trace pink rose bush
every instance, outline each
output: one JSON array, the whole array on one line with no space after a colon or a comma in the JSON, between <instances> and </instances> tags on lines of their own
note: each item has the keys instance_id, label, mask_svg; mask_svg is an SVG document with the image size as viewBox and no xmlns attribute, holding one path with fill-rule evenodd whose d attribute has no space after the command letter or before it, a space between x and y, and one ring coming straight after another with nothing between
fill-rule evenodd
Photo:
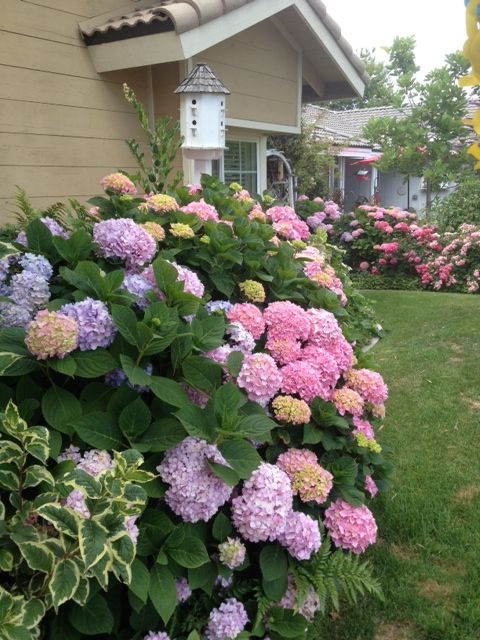
<instances>
[{"instance_id":1,"label":"pink rose bush","mask_svg":"<svg viewBox=\"0 0 480 640\"><path fill-rule=\"evenodd\" d=\"M318 562L335 554L345 554L345 564L376 541L376 524L369 506L375 495L386 490L391 465L376 438L389 392L380 375L359 364L354 319L363 316L337 250L329 242L330 228L340 215L335 203L302 198L292 208L204 176L201 184L137 198L123 174L103 180L106 196L92 200L96 216L86 216L81 229L32 220L24 231L32 252L17 241L0 260L2 383L6 396L20 397L34 425L43 425L50 439L40 480L28 487L29 536L41 545L48 540L52 562L65 562L79 578L78 591L53 608L48 567L33 596L46 602L38 633L49 638L58 626L73 637L82 634L84 614L100 606L105 613L93 638L115 633L121 637L184 640L192 630L211 640L233 639L243 634L286 639L290 625L306 630L320 606ZM16 513L17 501L2 498L8 521L23 522ZM361 578L374 592L377 584L366 565ZM20 547L15 553L15 572L26 571ZM364 585L352 580L345 595L362 590ZM19 585L37 585L29 574L22 577ZM77 546L71 542L76 533L84 537ZM399 250L388 249L381 255L396 256ZM61 535L49 528L60 522ZM83 594L90 580L92 597ZM70 553L78 554L70 567Z\"/></svg>"}]
</instances>

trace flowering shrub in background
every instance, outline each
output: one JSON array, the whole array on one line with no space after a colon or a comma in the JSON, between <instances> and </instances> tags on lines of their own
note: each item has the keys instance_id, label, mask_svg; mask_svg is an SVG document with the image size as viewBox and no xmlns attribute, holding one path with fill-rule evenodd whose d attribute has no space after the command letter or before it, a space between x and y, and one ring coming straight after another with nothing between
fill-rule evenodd
<instances>
[{"instance_id":1,"label":"flowering shrub in background","mask_svg":"<svg viewBox=\"0 0 480 640\"><path fill-rule=\"evenodd\" d=\"M337 605L339 591L351 602L364 593L381 592L368 564L356 557L376 540L376 525L368 505L376 492L386 491L391 466L375 439L375 427L382 421L387 390L380 376L366 368L355 336L369 334L369 319L341 264L341 253L327 242L330 224L340 214L330 202L300 200L297 211L268 199L257 201L238 185L228 187L211 178L166 194L136 195L127 176L115 173L101 180L107 195L90 201L93 211L66 229L44 217L31 220L14 243L1 245L0 401L2 413L0 432L0 516L6 524L0 531L1 625L12 637L162 639L304 638L315 614Z\"/></svg>"},{"instance_id":2,"label":"flowering shrub in background","mask_svg":"<svg viewBox=\"0 0 480 640\"><path fill-rule=\"evenodd\" d=\"M406 282L406 288L410 288L406 278L415 279L420 286L436 290L453 290L474 293L480 288L480 254L479 250L480 228L473 225L463 224L455 232L451 231L438 232L434 226L427 224L420 225L414 214L396 209L387 209L362 205L355 212L344 214L336 224L336 239L339 245L345 249L345 261L359 274L376 276L381 283L383 276L398 278L400 283ZM386 280L387 289L396 280ZM374 279L364 283L368 287L370 283L375 283Z\"/></svg>"}]
</instances>

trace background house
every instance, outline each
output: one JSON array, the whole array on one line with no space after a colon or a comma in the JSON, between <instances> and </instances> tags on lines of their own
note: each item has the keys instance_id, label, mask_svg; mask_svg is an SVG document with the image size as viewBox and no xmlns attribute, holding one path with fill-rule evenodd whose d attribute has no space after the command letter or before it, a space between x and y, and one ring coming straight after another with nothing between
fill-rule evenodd
<instances>
[{"instance_id":1,"label":"background house","mask_svg":"<svg viewBox=\"0 0 480 640\"><path fill-rule=\"evenodd\" d=\"M396 171L383 173L378 171L371 163L381 155L381 148L371 146L363 137L363 128L370 119L388 117L400 118L408 110L408 106L400 110L393 107L378 107L338 111L333 111L311 104L304 107L304 117L307 123L315 125L316 133L319 138L332 141L332 150L336 159L336 165L330 176L330 193L338 192L344 202L344 211L351 211L357 202L364 200L385 206L396 206L404 209L413 208L417 211L422 211L426 205L426 189L422 177L408 177ZM444 197L455 188L454 183L446 183L438 197Z\"/></svg>"},{"instance_id":2,"label":"background house","mask_svg":"<svg viewBox=\"0 0 480 640\"><path fill-rule=\"evenodd\" d=\"M299 133L302 103L361 95L368 79L362 65L319 0L129 0L2 0L0 56L0 217L4 221L11 206L15 184L25 188L37 208L71 196L83 201L98 192L100 177L117 168L134 171L135 167L123 139L142 136L132 108L123 97L122 83L127 82L145 104L151 119L165 115L179 117L179 96L172 92L197 62L206 62L231 92L227 102L226 125L227 152L214 169L225 181L236 180L255 192L266 188L266 139L270 133ZM192 162L178 156L177 165L185 170L185 181L192 180Z\"/></svg>"}]
</instances>

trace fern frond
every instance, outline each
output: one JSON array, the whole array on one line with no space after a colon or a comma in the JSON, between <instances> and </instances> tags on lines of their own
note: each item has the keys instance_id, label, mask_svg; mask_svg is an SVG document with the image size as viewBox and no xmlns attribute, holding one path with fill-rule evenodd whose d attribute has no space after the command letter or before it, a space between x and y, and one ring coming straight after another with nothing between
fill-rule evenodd
<instances>
[{"instance_id":1,"label":"fern frond","mask_svg":"<svg viewBox=\"0 0 480 640\"><path fill-rule=\"evenodd\" d=\"M16 193L14 197L16 210L12 212L18 224L23 226L27 224L36 217L40 215L40 212L34 208L29 199L25 190L17 185L16 186Z\"/></svg>"}]
</instances>

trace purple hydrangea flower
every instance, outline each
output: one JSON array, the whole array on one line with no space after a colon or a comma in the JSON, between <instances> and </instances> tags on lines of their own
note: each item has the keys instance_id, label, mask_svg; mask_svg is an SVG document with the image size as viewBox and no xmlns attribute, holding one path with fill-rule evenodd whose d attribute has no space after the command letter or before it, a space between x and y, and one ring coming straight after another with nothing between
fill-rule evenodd
<instances>
[{"instance_id":1,"label":"purple hydrangea flower","mask_svg":"<svg viewBox=\"0 0 480 640\"><path fill-rule=\"evenodd\" d=\"M285 528L288 517L292 509L292 493L290 481L286 473L274 465L263 463L252 473L250 478L244 483L242 494L232 500L232 522L243 538L252 542L257 542L269 540L276 540L278 536Z\"/></svg>"},{"instance_id":2,"label":"purple hydrangea flower","mask_svg":"<svg viewBox=\"0 0 480 640\"><path fill-rule=\"evenodd\" d=\"M208 624L205 630L205 634L208 640L232 640L238 636L244 629L249 620L247 613L242 603L234 598L229 598L218 607L220 608L215 608L211 611Z\"/></svg>"},{"instance_id":3,"label":"purple hydrangea flower","mask_svg":"<svg viewBox=\"0 0 480 640\"><path fill-rule=\"evenodd\" d=\"M118 258L124 260L128 269L134 269L151 261L155 254L157 249L157 245L154 239L139 225L132 220L127 218L120 218L103 221L95 224L93 230L93 238L98 247L101 254L107 258Z\"/></svg>"},{"instance_id":4,"label":"purple hydrangea flower","mask_svg":"<svg viewBox=\"0 0 480 640\"><path fill-rule=\"evenodd\" d=\"M85 519L90 518L90 513L86 505L85 496L81 490L73 490L67 497L65 501L63 501L63 506L69 507Z\"/></svg>"},{"instance_id":5,"label":"purple hydrangea flower","mask_svg":"<svg viewBox=\"0 0 480 640\"><path fill-rule=\"evenodd\" d=\"M100 347L103 348L108 347L114 340L116 333L116 329L107 307L102 301L87 298L80 302L64 305L61 309L61 313L77 320L79 333L78 338L78 346L81 351L91 351Z\"/></svg>"},{"instance_id":6,"label":"purple hydrangea flower","mask_svg":"<svg viewBox=\"0 0 480 640\"><path fill-rule=\"evenodd\" d=\"M57 458L58 463L68 460L70 460L77 464L82 460L82 456L79 448L73 445L68 446L63 452L61 452Z\"/></svg>"},{"instance_id":7,"label":"purple hydrangea flower","mask_svg":"<svg viewBox=\"0 0 480 640\"><path fill-rule=\"evenodd\" d=\"M97 477L104 472L112 469L113 465L112 459L109 453L104 450L92 449L84 453L81 461L77 464L77 468L82 470L90 476Z\"/></svg>"},{"instance_id":8,"label":"purple hydrangea flower","mask_svg":"<svg viewBox=\"0 0 480 640\"><path fill-rule=\"evenodd\" d=\"M53 268L49 261L45 257L36 255L29 253L24 253L19 260L19 263L23 270L29 272L38 274L48 281L51 277L53 272Z\"/></svg>"},{"instance_id":9,"label":"purple hydrangea flower","mask_svg":"<svg viewBox=\"0 0 480 640\"><path fill-rule=\"evenodd\" d=\"M311 229L315 231L324 221L325 217L326 217L324 212L319 211L310 216L307 219L307 223Z\"/></svg>"},{"instance_id":10,"label":"purple hydrangea flower","mask_svg":"<svg viewBox=\"0 0 480 640\"><path fill-rule=\"evenodd\" d=\"M0 260L0 283L6 282L5 281L9 272L10 263L8 258L4 258Z\"/></svg>"},{"instance_id":11,"label":"purple hydrangea flower","mask_svg":"<svg viewBox=\"0 0 480 640\"><path fill-rule=\"evenodd\" d=\"M50 233L54 236L59 236L65 239L69 239L69 234L52 218L46 216L40 218L41 222L49 229Z\"/></svg>"},{"instance_id":12,"label":"purple hydrangea flower","mask_svg":"<svg viewBox=\"0 0 480 640\"><path fill-rule=\"evenodd\" d=\"M256 343L251 333L246 330L239 323L232 323L226 327L226 334L230 343L232 344L232 350L239 351L245 355L249 355L253 352Z\"/></svg>"},{"instance_id":13,"label":"purple hydrangea flower","mask_svg":"<svg viewBox=\"0 0 480 640\"><path fill-rule=\"evenodd\" d=\"M144 309L150 304L146 297L147 292L151 291L152 287L148 281L141 275L135 274L127 274L124 279L122 286L122 288L126 290L136 298L135 302L140 309Z\"/></svg>"},{"instance_id":14,"label":"purple hydrangea flower","mask_svg":"<svg viewBox=\"0 0 480 640\"><path fill-rule=\"evenodd\" d=\"M11 278L10 287L10 297L14 302L32 312L45 305L50 300L50 292L47 280L43 276L38 273L25 270L16 274Z\"/></svg>"},{"instance_id":15,"label":"purple hydrangea flower","mask_svg":"<svg viewBox=\"0 0 480 640\"><path fill-rule=\"evenodd\" d=\"M175 580L175 584L177 595L177 603L183 603L188 600L192 593L188 583L187 579L182 577Z\"/></svg>"},{"instance_id":16,"label":"purple hydrangea flower","mask_svg":"<svg viewBox=\"0 0 480 640\"><path fill-rule=\"evenodd\" d=\"M31 314L29 310L16 304L6 303L0 303L0 328L4 328L17 327L26 328L31 319Z\"/></svg>"},{"instance_id":17,"label":"purple hydrangea flower","mask_svg":"<svg viewBox=\"0 0 480 640\"><path fill-rule=\"evenodd\" d=\"M128 535L134 544L136 544L138 538L139 530L136 524L136 519L137 521L138 516L127 516L124 527Z\"/></svg>"},{"instance_id":18,"label":"purple hydrangea flower","mask_svg":"<svg viewBox=\"0 0 480 640\"><path fill-rule=\"evenodd\" d=\"M288 516L286 520L286 524L283 530L278 536L278 542L287 549L290 554L298 560L308 560L320 547L320 532L317 522L307 515L301 512L292 511Z\"/></svg>"},{"instance_id":19,"label":"purple hydrangea flower","mask_svg":"<svg viewBox=\"0 0 480 640\"><path fill-rule=\"evenodd\" d=\"M164 459L157 469L163 481L170 485L165 495L166 502L172 510L186 522L208 521L230 497L232 489L214 474L207 465L207 460L225 465L227 463L215 445L209 445L204 441L188 437L178 445L167 452Z\"/></svg>"},{"instance_id":20,"label":"purple hydrangea flower","mask_svg":"<svg viewBox=\"0 0 480 640\"><path fill-rule=\"evenodd\" d=\"M205 304L205 309L209 315L210 315L218 311L226 312L230 310L233 305L229 301L219 300L212 300Z\"/></svg>"},{"instance_id":21,"label":"purple hydrangea flower","mask_svg":"<svg viewBox=\"0 0 480 640\"><path fill-rule=\"evenodd\" d=\"M166 632L158 632L150 631L145 635L143 640L170 640L170 638Z\"/></svg>"}]
</instances>

